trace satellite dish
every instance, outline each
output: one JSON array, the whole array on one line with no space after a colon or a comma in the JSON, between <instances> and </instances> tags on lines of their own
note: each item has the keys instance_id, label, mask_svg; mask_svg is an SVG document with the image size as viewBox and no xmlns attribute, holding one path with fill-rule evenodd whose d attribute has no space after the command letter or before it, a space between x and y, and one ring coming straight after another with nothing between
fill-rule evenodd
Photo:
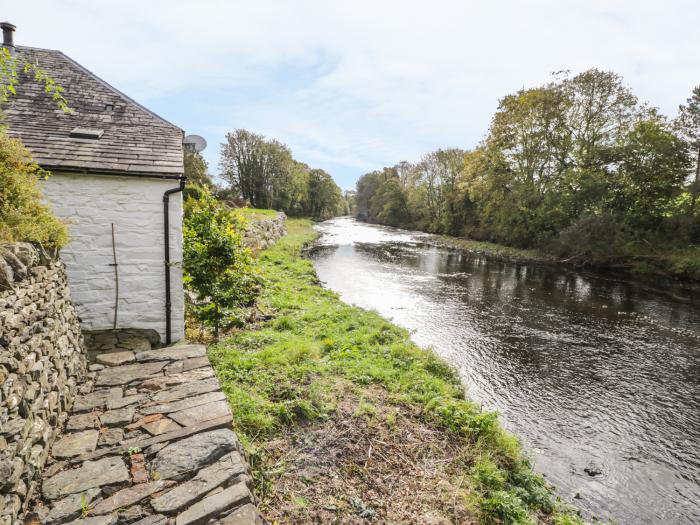
<instances>
[{"instance_id":1,"label":"satellite dish","mask_svg":"<svg viewBox=\"0 0 700 525\"><path fill-rule=\"evenodd\" d=\"M206 140L202 137L198 135L192 134L184 137L183 144L186 148L196 152L201 152L206 148L207 144Z\"/></svg>"}]
</instances>

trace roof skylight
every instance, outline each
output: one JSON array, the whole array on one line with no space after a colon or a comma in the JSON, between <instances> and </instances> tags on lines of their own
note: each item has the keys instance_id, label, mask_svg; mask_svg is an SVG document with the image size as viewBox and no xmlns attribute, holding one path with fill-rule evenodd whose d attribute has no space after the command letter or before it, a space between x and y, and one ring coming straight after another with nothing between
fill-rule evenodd
<instances>
[{"instance_id":1,"label":"roof skylight","mask_svg":"<svg viewBox=\"0 0 700 525\"><path fill-rule=\"evenodd\" d=\"M104 130L100 129L90 128L83 128L77 127L70 131L70 137L75 138L88 139L97 140L104 134Z\"/></svg>"}]
</instances>

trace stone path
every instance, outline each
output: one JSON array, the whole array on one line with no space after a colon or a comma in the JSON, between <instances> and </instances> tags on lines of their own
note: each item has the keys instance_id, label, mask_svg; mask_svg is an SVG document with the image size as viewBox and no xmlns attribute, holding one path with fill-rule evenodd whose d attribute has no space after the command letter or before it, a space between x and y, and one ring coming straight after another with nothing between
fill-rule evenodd
<instances>
[{"instance_id":1,"label":"stone path","mask_svg":"<svg viewBox=\"0 0 700 525\"><path fill-rule=\"evenodd\" d=\"M99 354L90 368L94 389L76 400L64 434L53 444L52 455L43 474L42 500L35 505L33 519L43 524L111 525L117 523L129 523L141 525L194 524L259 525L265 523L257 510L251 490L251 482L241 446L231 427L231 413L202 345L177 345L168 348L138 351L121 351Z\"/></svg>"}]
</instances>

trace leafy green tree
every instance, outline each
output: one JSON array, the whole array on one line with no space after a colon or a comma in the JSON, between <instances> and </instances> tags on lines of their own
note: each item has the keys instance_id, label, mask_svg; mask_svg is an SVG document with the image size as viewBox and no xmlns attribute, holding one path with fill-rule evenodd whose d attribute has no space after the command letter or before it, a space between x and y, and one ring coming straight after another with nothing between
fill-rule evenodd
<instances>
[{"instance_id":1,"label":"leafy green tree","mask_svg":"<svg viewBox=\"0 0 700 525\"><path fill-rule=\"evenodd\" d=\"M483 159L489 163L485 167L492 179L488 186L494 191L482 195L487 201L483 207L487 214L483 230L491 233L489 239L519 246L524 246L550 237L563 222L562 211L557 199L561 185L564 165L561 160L565 146L561 138L565 126L564 117L566 102L561 90L554 84L526 90L502 98L484 145L486 155Z\"/></svg>"},{"instance_id":2,"label":"leafy green tree","mask_svg":"<svg viewBox=\"0 0 700 525\"><path fill-rule=\"evenodd\" d=\"M356 196L355 200L357 209L356 213L359 218L367 220L369 222L375 222L370 214L371 201L382 181L382 172L375 171L366 174L360 177L356 184Z\"/></svg>"},{"instance_id":3,"label":"leafy green tree","mask_svg":"<svg viewBox=\"0 0 700 525\"><path fill-rule=\"evenodd\" d=\"M287 146L279 142L245 130L237 129L227 135L227 141L222 147L220 164L223 178L228 182L230 191L239 195L255 207L279 209L293 216L329 217L346 210L342 201L342 192L329 175L321 170L315 170L293 159L291 151Z\"/></svg>"},{"instance_id":4,"label":"leafy green tree","mask_svg":"<svg viewBox=\"0 0 700 525\"><path fill-rule=\"evenodd\" d=\"M308 214L309 200L308 188L309 182L309 168L306 164L293 160L290 172L289 183L285 193L288 199L286 207L282 206L279 208L285 211L288 215L293 216L300 217Z\"/></svg>"},{"instance_id":5,"label":"leafy green tree","mask_svg":"<svg viewBox=\"0 0 700 525\"><path fill-rule=\"evenodd\" d=\"M226 143L222 145L221 159L222 177L229 182L232 188L240 192L241 196L255 207L261 208L284 207L290 202L288 192L290 188L292 173L292 159L290 149L276 140L266 140L263 136L240 129L226 135Z\"/></svg>"},{"instance_id":6,"label":"leafy green tree","mask_svg":"<svg viewBox=\"0 0 700 525\"><path fill-rule=\"evenodd\" d=\"M352 190L346 190L343 194L345 202L345 208L343 211L343 215L356 215L357 211L356 200L356 191Z\"/></svg>"},{"instance_id":7,"label":"leafy green tree","mask_svg":"<svg viewBox=\"0 0 700 525\"><path fill-rule=\"evenodd\" d=\"M246 200L256 207L263 207L263 203L257 201L262 192L262 166L263 162L261 151L264 140L264 136L241 129L237 129L226 135L226 141L221 147L221 156L220 165L222 177L228 182L231 188L239 193Z\"/></svg>"},{"instance_id":8,"label":"leafy green tree","mask_svg":"<svg viewBox=\"0 0 700 525\"><path fill-rule=\"evenodd\" d=\"M637 98L624 83L621 76L613 72L603 71L594 68L583 72L571 78L564 78L560 84L553 84L549 87L560 92L562 97L563 123L560 136L556 137L558 145L557 153L562 162L568 165L573 165L582 170L601 169L606 162L605 150L614 147L620 137L629 131L639 119L649 117L651 110L644 106L640 106Z\"/></svg>"},{"instance_id":9,"label":"leafy green tree","mask_svg":"<svg viewBox=\"0 0 700 525\"><path fill-rule=\"evenodd\" d=\"M410 217L408 214L407 199L397 174L393 174L383 179L372 199L370 209L371 216L375 218L377 222L392 226L400 226L410 224Z\"/></svg>"},{"instance_id":10,"label":"leafy green tree","mask_svg":"<svg viewBox=\"0 0 700 525\"><path fill-rule=\"evenodd\" d=\"M680 193L690 166L686 144L658 120L646 120L638 123L624 138L623 144L620 149L620 162L615 183L612 189L613 195L612 203L615 210L625 215L632 226L642 230L653 230L658 227L663 218L671 213L674 198Z\"/></svg>"},{"instance_id":11,"label":"leafy green tree","mask_svg":"<svg viewBox=\"0 0 700 525\"><path fill-rule=\"evenodd\" d=\"M700 220L695 220L700 183L685 184L686 180L700 178L700 87L696 88L672 128L655 109L640 103L618 74L593 68L572 77L565 71L546 84L502 97L484 142L475 150L441 149L427 154L415 165L405 162L363 175L357 182L357 213L371 222L420 228L427 231L467 235L515 246L551 249L559 253L604 259L606 250L611 258L629 255L643 244L688 244L700 240ZM598 237L609 235L608 242Z\"/></svg>"},{"instance_id":12,"label":"leafy green tree","mask_svg":"<svg viewBox=\"0 0 700 525\"><path fill-rule=\"evenodd\" d=\"M214 186L213 182L208 173L208 164L199 152L185 149L183 154L184 170L184 174L189 185L197 185L212 190Z\"/></svg>"},{"instance_id":13,"label":"leafy green tree","mask_svg":"<svg viewBox=\"0 0 700 525\"><path fill-rule=\"evenodd\" d=\"M225 205L213 197L206 189L199 197L186 200L183 227L183 265L185 286L194 298L191 307L196 317L206 325L213 328L215 335L218 339L220 329L237 320L236 314L239 309L252 304L259 291L261 282L258 272L254 269L252 254L244 244L243 237L246 227L245 220L237 213L228 209Z\"/></svg>"},{"instance_id":14,"label":"leafy green tree","mask_svg":"<svg viewBox=\"0 0 700 525\"><path fill-rule=\"evenodd\" d=\"M311 217L326 219L336 216L344 210L342 192L330 175L323 170L319 169L312 169L309 173L308 193L310 197L308 210Z\"/></svg>"},{"instance_id":15,"label":"leafy green tree","mask_svg":"<svg viewBox=\"0 0 700 525\"><path fill-rule=\"evenodd\" d=\"M279 209L288 209L292 182L294 162L289 147L275 140L264 141L260 147L261 165L262 169L260 175L261 181L260 186L261 190L257 198L260 203L259 207Z\"/></svg>"},{"instance_id":16,"label":"leafy green tree","mask_svg":"<svg viewBox=\"0 0 700 525\"><path fill-rule=\"evenodd\" d=\"M691 213L695 213L699 194L700 196L700 85L694 88L691 97L687 99L686 104L679 107L679 113L676 123L676 128L683 139L688 145L693 164L694 172L692 176L693 181L690 189L691 193Z\"/></svg>"},{"instance_id":17,"label":"leafy green tree","mask_svg":"<svg viewBox=\"0 0 700 525\"><path fill-rule=\"evenodd\" d=\"M364 175L357 181L357 191L355 195L356 214L369 222L387 224L397 226L401 225L406 226L409 220L406 208L400 213L397 208L402 202L406 205L405 198L402 194L403 190L398 174L394 168L385 168L381 171L370 172Z\"/></svg>"}]
</instances>

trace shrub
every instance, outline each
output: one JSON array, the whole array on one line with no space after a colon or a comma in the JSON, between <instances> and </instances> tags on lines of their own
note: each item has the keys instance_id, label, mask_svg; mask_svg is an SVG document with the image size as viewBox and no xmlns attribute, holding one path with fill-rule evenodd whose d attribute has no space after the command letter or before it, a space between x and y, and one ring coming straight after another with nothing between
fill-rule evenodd
<instances>
[{"instance_id":1,"label":"shrub","mask_svg":"<svg viewBox=\"0 0 700 525\"><path fill-rule=\"evenodd\" d=\"M0 131L0 242L13 242L22 241L38 243L47 248L60 248L68 242L67 228L59 219L55 217L48 206L42 202L42 196L38 182L40 178L47 178L48 174L33 162L29 153L19 140L12 138Z\"/></svg>"},{"instance_id":2,"label":"shrub","mask_svg":"<svg viewBox=\"0 0 700 525\"><path fill-rule=\"evenodd\" d=\"M187 199L185 206L185 217L183 225L183 265L185 285L195 298L191 306L196 317L206 325L214 329L216 338L220 329L238 320L236 313L238 309L252 304L258 294L261 282L258 272L254 269L252 255L249 249L244 245L242 235L246 227L245 219L214 198L208 190L203 189L198 197Z\"/></svg>"},{"instance_id":3,"label":"shrub","mask_svg":"<svg viewBox=\"0 0 700 525\"><path fill-rule=\"evenodd\" d=\"M693 214L691 213L681 213L668 217L663 222L659 234L662 238L657 240L663 245L663 241L669 242L669 240L679 247L686 246L693 244L700 244L700 213Z\"/></svg>"},{"instance_id":4,"label":"shrub","mask_svg":"<svg viewBox=\"0 0 700 525\"><path fill-rule=\"evenodd\" d=\"M634 252L632 248L636 237L635 233L620 217L610 213L606 213L599 215L586 215L579 218L570 226L562 231L552 245L553 252L559 256L589 257L596 259L610 259L627 256Z\"/></svg>"}]
</instances>

